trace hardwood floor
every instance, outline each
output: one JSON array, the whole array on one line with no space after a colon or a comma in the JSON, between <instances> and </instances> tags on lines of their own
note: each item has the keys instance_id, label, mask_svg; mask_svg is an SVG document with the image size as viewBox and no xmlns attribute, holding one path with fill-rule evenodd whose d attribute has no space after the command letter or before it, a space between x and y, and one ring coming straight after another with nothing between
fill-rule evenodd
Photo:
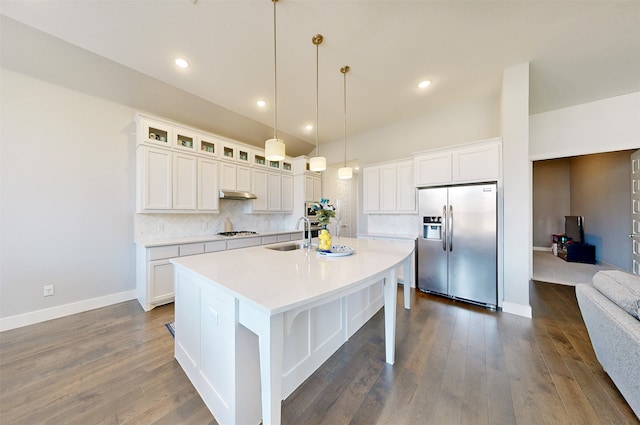
<instances>
[{"instance_id":1,"label":"hardwood floor","mask_svg":"<svg viewBox=\"0 0 640 425\"><path fill-rule=\"evenodd\" d=\"M534 320L484 309L417 292L412 293L412 310L401 309L402 295L398 297L396 365L384 363L384 323L381 311L283 403L283 424L635 424L639 422L595 358L575 298L573 287L534 282L530 289ZM173 357L173 339L164 325L173 319L173 304L144 313L136 301L132 301L40 324L0 333L0 422L5 424L199 424L216 423Z\"/></svg>"}]
</instances>

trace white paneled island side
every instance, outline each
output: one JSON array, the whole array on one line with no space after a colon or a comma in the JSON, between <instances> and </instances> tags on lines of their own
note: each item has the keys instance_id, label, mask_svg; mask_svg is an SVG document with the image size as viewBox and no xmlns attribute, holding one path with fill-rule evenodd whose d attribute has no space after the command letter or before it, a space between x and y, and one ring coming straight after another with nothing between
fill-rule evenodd
<instances>
[{"instance_id":1,"label":"white paneled island side","mask_svg":"<svg viewBox=\"0 0 640 425\"><path fill-rule=\"evenodd\" d=\"M397 283L396 268L403 267L405 276L409 276L414 252L414 243L341 238L340 243L355 248L354 254L343 257L325 257L305 248L288 251L280 251L259 246L172 259L175 269L175 357L218 422L222 424L279 424L281 417L281 401L288 396L384 305L385 309L385 342L387 363L394 364ZM270 247L295 243L289 242Z\"/></svg>"}]
</instances>

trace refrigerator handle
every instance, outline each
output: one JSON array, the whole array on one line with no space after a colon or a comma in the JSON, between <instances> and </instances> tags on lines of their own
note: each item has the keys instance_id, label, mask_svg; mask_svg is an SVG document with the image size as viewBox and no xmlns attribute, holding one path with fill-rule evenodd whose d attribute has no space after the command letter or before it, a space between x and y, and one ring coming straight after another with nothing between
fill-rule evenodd
<instances>
[{"instance_id":1,"label":"refrigerator handle","mask_svg":"<svg viewBox=\"0 0 640 425\"><path fill-rule=\"evenodd\" d=\"M443 223L442 221L441 231L443 228L442 243L442 247L443 251L446 251L447 235L446 218L447 214L446 205L443 205L442 212L442 217Z\"/></svg>"},{"instance_id":2,"label":"refrigerator handle","mask_svg":"<svg viewBox=\"0 0 640 425\"><path fill-rule=\"evenodd\" d=\"M448 231L449 235L449 251L451 252L453 249L453 209L451 205L449 208L449 227Z\"/></svg>"}]
</instances>

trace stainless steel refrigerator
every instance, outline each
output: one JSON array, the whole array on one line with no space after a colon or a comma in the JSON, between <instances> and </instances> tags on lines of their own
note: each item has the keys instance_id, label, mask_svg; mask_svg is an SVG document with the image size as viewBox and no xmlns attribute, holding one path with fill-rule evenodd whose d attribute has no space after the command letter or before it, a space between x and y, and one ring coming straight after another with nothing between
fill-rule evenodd
<instances>
[{"instance_id":1,"label":"stainless steel refrigerator","mask_svg":"<svg viewBox=\"0 0 640 425\"><path fill-rule=\"evenodd\" d=\"M493 308L497 307L497 184L475 184L471 185L419 189L419 197L420 235L418 241L418 288L425 292L431 292L487 306Z\"/></svg>"}]
</instances>

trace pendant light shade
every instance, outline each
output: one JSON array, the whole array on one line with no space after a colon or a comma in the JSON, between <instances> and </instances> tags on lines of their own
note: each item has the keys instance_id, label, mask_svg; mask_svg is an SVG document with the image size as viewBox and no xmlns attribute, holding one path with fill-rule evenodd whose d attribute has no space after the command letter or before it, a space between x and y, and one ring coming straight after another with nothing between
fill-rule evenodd
<instances>
[{"instance_id":1,"label":"pendant light shade","mask_svg":"<svg viewBox=\"0 0 640 425\"><path fill-rule=\"evenodd\" d=\"M340 167L338 171L338 178L341 179L351 179L353 176L352 168L350 167Z\"/></svg>"},{"instance_id":2,"label":"pendant light shade","mask_svg":"<svg viewBox=\"0 0 640 425\"><path fill-rule=\"evenodd\" d=\"M285 159L285 144L282 139L272 138L274 139L269 139L265 141L265 156L267 160L275 161L279 161Z\"/></svg>"},{"instance_id":3,"label":"pendant light shade","mask_svg":"<svg viewBox=\"0 0 640 425\"><path fill-rule=\"evenodd\" d=\"M265 156L267 160L278 161L285 159L285 142L277 137L277 41L277 32L276 9L277 0L272 0L273 4L273 34L274 56L274 137L265 141Z\"/></svg>"},{"instance_id":4,"label":"pendant light shade","mask_svg":"<svg viewBox=\"0 0 640 425\"><path fill-rule=\"evenodd\" d=\"M313 44L316 46L316 156L311 158L310 157L309 168L312 171L322 171L326 170L326 158L319 155L318 127L318 110L319 88L319 73L318 69L319 59L319 46L323 41L323 36L317 33L312 39Z\"/></svg>"},{"instance_id":5,"label":"pendant light shade","mask_svg":"<svg viewBox=\"0 0 640 425\"><path fill-rule=\"evenodd\" d=\"M322 171L326 170L326 158L324 157L311 157L309 163L309 167L310 171Z\"/></svg>"},{"instance_id":6,"label":"pendant light shade","mask_svg":"<svg viewBox=\"0 0 640 425\"><path fill-rule=\"evenodd\" d=\"M345 66L340 69L340 71L343 75L344 79L344 138L344 167L338 169L338 179L351 179L353 176L353 172L351 167L346 167L346 151L347 141L346 137L347 119L347 107L346 84L346 75L350 70L350 66Z\"/></svg>"}]
</instances>

